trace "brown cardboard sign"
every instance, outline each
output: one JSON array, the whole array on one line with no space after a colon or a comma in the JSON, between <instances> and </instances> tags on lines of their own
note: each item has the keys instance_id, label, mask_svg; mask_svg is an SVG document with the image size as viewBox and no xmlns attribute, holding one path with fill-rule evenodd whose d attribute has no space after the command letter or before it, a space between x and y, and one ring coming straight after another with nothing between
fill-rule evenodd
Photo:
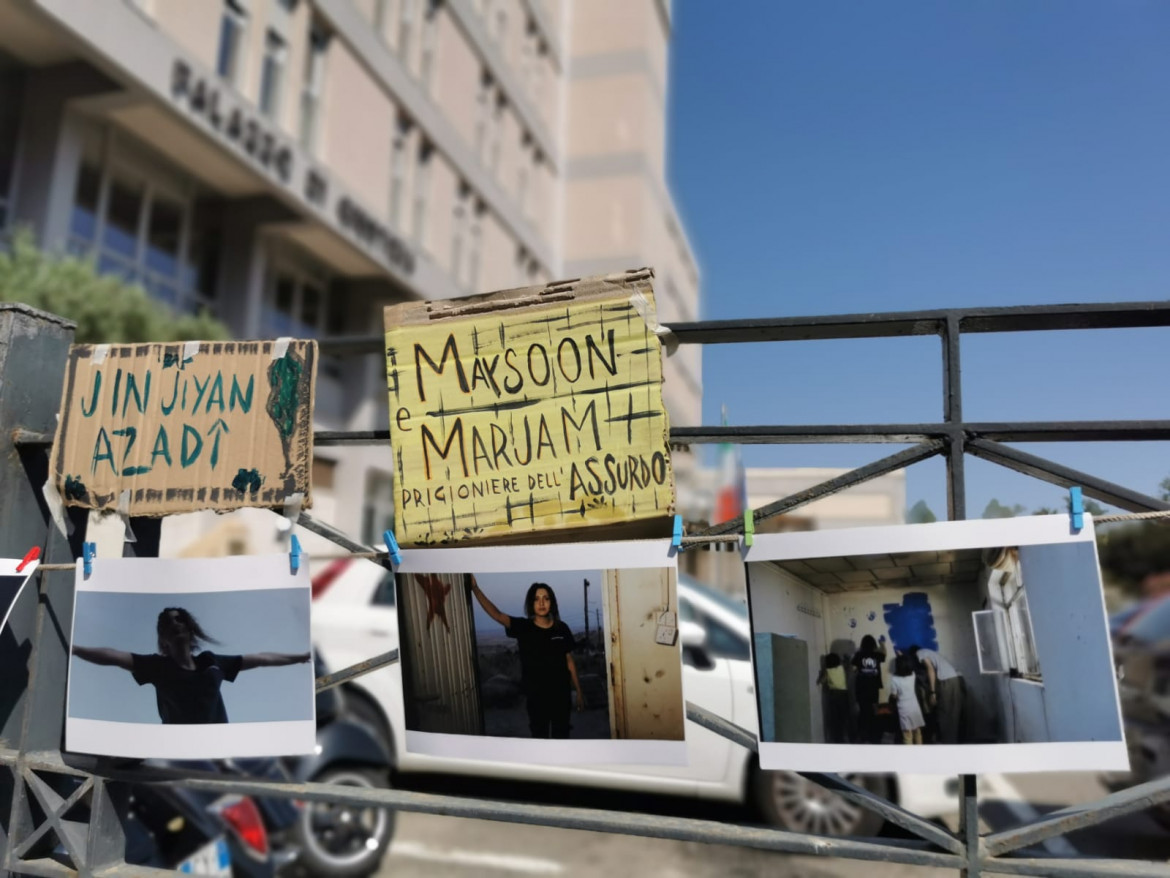
<instances>
[{"instance_id":1,"label":"brown cardboard sign","mask_svg":"<svg viewBox=\"0 0 1170 878\"><path fill-rule=\"evenodd\" d=\"M662 398L662 351L657 335L650 269L433 303L415 302L390 306L385 311L390 430L396 470L395 529L402 545L448 544L465 541L506 541L544 531L562 537L568 532L620 525L627 535L661 533L661 528L629 529L629 524L661 522L673 515L675 499L667 417Z\"/></svg>"},{"instance_id":2,"label":"brown cardboard sign","mask_svg":"<svg viewBox=\"0 0 1170 878\"><path fill-rule=\"evenodd\" d=\"M309 507L312 451L312 421L317 353L315 340L281 340L271 341L157 343L129 345L76 345L71 348L52 456L52 477L65 505L151 516L207 509L222 511L243 507L281 507L296 493Z\"/></svg>"}]
</instances>

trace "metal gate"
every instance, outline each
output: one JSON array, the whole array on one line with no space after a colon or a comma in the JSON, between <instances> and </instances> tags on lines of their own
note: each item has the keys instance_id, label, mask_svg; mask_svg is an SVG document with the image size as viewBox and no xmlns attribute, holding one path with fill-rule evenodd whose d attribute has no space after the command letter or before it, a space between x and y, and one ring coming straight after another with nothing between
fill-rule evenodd
<instances>
[{"instance_id":1,"label":"metal gate","mask_svg":"<svg viewBox=\"0 0 1170 878\"><path fill-rule=\"evenodd\" d=\"M0 869L39 876L153 873L124 864L118 793L124 782L171 784L217 792L384 806L409 811L672 839L728 844L802 854L953 868L966 877L992 873L1056 876L1170 875L1170 865L1132 860L1012 856L1021 848L1170 800L1170 777L1124 790L1090 804L1063 809L1007 830L979 836L976 776L960 776L960 830L955 834L827 773L803 775L911 832L917 840L829 838L719 822L387 790L289 784L160 770L119 770L111 760L62 753L67 651L73 601L73 560L81 555L86 515L73 511L74 535L67 539L52 524L41 493L72 325L22 306L0 305L0 554L11 556L37 544L44 548L37 601L23 600L14 610L0 650L6 661L0 681ZM668 327L681 344L708 344L935 335L941 339L943 415L936 423L857 425L793 425L675 428L670 435L674 443L913 443L910 447L753 512L757 522L939 454L945 459L949 519L966 517L964 458L968 453L1063 487L1082 486L1085 495L1131 511L1161 518L1170 504L1008 446L1006 442L1162 441L1170 439L1170 420L982 423L963 420L959 339L965 333L1170 327L1170 302L1141 303L997 308L688 323ZM755 736L690 704L687 717L754 752ZM382 338L376 336L322 342L322 352L337 355L382 355ZM376 552L302 512L298 523L349 551L375 558ZM318 690L336 685L397 660L394 651L318 680ZM137 542L126 546L141 556L157 554L159 521L134 519ZM317 445L386 442L388 430L357 433L317 432ZM65 848L69 866L48 858L28 859L36 844L52 833ZM686 543L735 540L742 523L729 523L683 538ZM82 781L64 801L44 779L64 773ZM89 805L86 822L66 819L78 802Z\"/></svg>"}]
</instances>

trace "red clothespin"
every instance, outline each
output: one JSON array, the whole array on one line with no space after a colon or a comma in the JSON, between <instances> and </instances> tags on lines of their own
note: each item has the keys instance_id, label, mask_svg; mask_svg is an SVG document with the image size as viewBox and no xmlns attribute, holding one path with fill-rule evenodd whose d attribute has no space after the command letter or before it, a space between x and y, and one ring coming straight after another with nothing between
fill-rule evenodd
<instances>
[{"instance_id":1,"label":"red clothespin","mask_svg":"<svg viewBox=\"0 0 1170 878\"><path fill-rule=\"evenodd\" d=\"M34 545L26 554L20 564L17 565L16 572L22 572L23 570L29 563L38 559L40 555L40 548Z\"/></svg>"}]
</instances>

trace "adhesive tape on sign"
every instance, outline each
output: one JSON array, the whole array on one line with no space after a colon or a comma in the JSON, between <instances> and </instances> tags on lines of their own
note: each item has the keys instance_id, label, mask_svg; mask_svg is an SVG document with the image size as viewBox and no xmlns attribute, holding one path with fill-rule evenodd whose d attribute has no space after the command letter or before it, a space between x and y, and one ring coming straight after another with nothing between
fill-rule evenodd
<instances>
[{"instance_id":1,"label":"adhesive tape on sign","mask_svg":"<svg viewBox=\"0 0 1170 878\"><path fill-rule=\"evenodd\" d=\"M661 326L658 322L654 307L640 290L631 295L631 304L641 317L648 327L658 338L668 356L672 355L677 348L678 344L677 338L669 328Z\"/></svg>"},{"instance_id":2,"label":"adhesive tape on sign","mask_svg":"<svg viewBox=\"0 0 1170 878\"><path fill-rule=\"evenodd\" d=\"M185 343L183 353L183 361L185 362L194 358L199 353L200 347L200 341L189 341Z\"/></svg>"},{"instance_id":3,"label":"adhesive tape on sign","mask_svg":"<svg viewBox=\"0 0 1170 878\"><path fill-rule=\"evenodd\" d=\"M110 348L110 344L99 344L94 347L92 357L92 362L94 365L98 365L102 364L108 355Z\"/></svg>"},{"instance_id":4,"label":"adhesive tape on sign","mask_svg":"<svg viewBox=\"0 0 1170 878\"><path fill-rule=\"evenodd\" d=\"M274 341L272 352L272 360L280 359L284 357L291 341L291 337L281 337Z\"/></svg>"}]
</instances>

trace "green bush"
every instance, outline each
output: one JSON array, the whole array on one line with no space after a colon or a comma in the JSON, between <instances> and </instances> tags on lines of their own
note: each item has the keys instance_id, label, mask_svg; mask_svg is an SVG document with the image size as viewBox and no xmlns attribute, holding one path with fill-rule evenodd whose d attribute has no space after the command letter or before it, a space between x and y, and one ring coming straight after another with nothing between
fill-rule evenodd
<instances>
[{"instance_id":1,"label":"green bush","mask_svg":"<svg viewBox=\"0 0 1170 878\"><path fill-rule=\"evenodd\" d=\"M153 299L139 286L127 283L118 277L100 274L91 260L65 255L48 254L37 247L30 231L17 230L7 249L0 248L0 301L21 303L69 319L77 324L75 341L79 343L118 343L167 342L187 340L219 340L231 338L226 326L206 312L195 315L178 314Z\"/></svg>"}]
</instances>

